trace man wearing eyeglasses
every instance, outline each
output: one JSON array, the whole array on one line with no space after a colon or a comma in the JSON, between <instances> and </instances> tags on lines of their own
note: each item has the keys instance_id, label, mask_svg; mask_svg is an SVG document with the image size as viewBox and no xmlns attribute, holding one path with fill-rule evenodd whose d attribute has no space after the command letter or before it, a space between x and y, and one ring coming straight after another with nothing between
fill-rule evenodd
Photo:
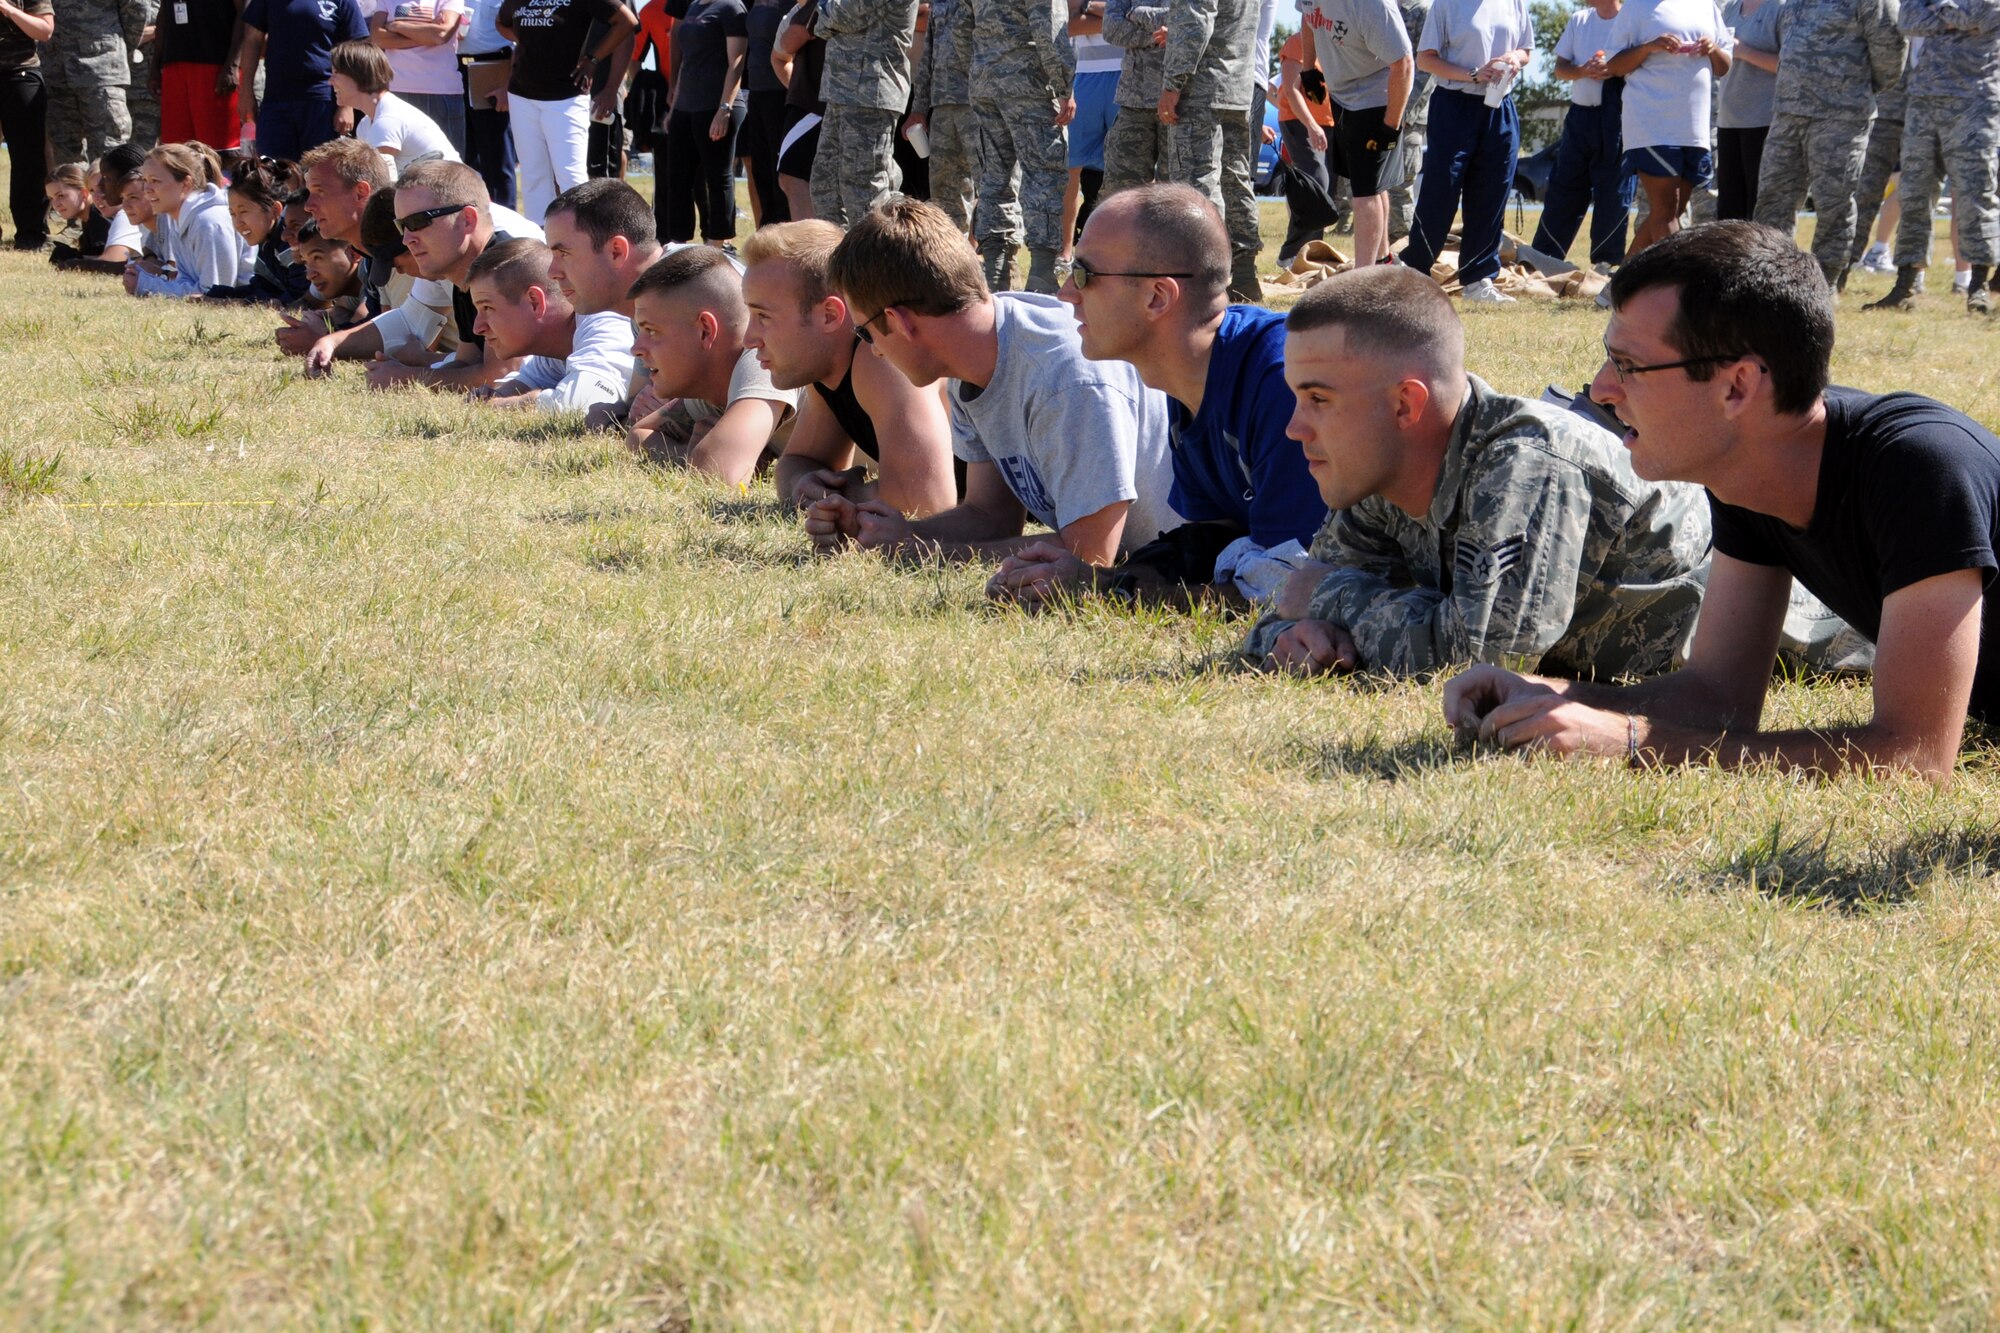
<instances>
[{"instance_id":1,"label":"man wearing eyeglasses","mask_svg":"<svg viewBox=\"0 0 2000 1333\"><path fill-rule=\"evenodd\" d=\"M1284 374L1297 400L1290 428L1332 513L1311 549L1320 566L1296 573L1245 642L1243 655L1275 667L1309 673L1362 669L1413 676L1465 661L1526 663L1567 678L1645 675L1670 669L1688 641L1699 609L1710 541L1708 511L1698 488L1640 480L1614 436L1571 411L1501 394L1464 369L1464 332L1449 298L1428 277L1406 266L1382 265L1340 274L1310 290L1289 313Z\"/></svg>"},{"instance_id":2,"label":"man wearing eyeglasses","mask_svg":"<svg viewBox=\"0 0 2000 1333\"><path fill-rule=\"evenodd\" d=\"M1084 355L1093 362L1128 361L1147 385L1168 395L1171 417L1172 507L1186 521L1112 569L1094 569L1051 541L1032 545L1003 562L989 589L1032 606L1087 587L1128 599L1179 606L1210 597L1233 603L1263 600L1283 581L1287 563L1266 553L1284 546L1301 556L1328 512L1297 444L1285 434L1294 401L1284 379L1284 315L1257 307L1229 304L1231 241L1219 212L1202 193L1184 184L1132 186L1106 198L1090 216L1060 296L1075 312Z\"/></svg>"},{"instance_id":3,"label":"man wearing eyeglasses","mask_svg":"<svg viewBox=\"0 0 2000 1333\"><path fill-rule=\"evenodd\" d=\"M1064 549L1088 565L1105 565L1180 523L1169 503L1172 475L1167 455L1168 405L1127 363L1084 359L1073 317L1053 296L990 292L962 235L942 209L903 198L865 215L832 254L828 278L853 311L857 335L920 389L944 379L955 454L967 464L964 500L950 509L914 522L880 499L856 503L836 494L818 502L806 513L805 530L821 545L851 540L866 548L909 553L936 551L955 558L1005 557L1042 539L1022 535L1029 518L1053 528Z\"/></svg>"},{"instance_id":4,"label":"man wearing eyeglasses","mask_svg":"<svg viewBox=\"0 0 2000 1333\"><path fill-rule=\"evenodd\" d=\"M1614 312L1605 335L1606 361L1591 390L1623 420L1633 467L1643 477L1689 479L1709 488L1716 557L1687 667L1656 681L1621 688L1557 681L1480 665L1450 681L1443 696L1447 721L1499 745L1625 758L1631 764L1769 765L1824 774L1855 770L1910 769L1940 783L1951 775L1966 717L2000 718L2000 615L1985 613L2000 560L2000 438L1960 412L1913 394L1869 395L1828 385L1835 323L1830 294L1815 262L1778 230L1732 221L1680 232L1627 261L1608 288ZM1862 725L1771 731L1758 729L1789 586L1792 577L1875 644L1874 716Z\"/></svg>"}]
</instances>

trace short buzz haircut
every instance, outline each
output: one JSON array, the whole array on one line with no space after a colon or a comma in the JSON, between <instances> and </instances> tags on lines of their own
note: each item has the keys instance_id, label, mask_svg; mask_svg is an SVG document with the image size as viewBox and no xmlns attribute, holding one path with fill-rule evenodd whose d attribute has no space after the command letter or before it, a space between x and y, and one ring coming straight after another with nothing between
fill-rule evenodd
<instances>
[{"instance_id":1,"label":"short buzz haircut","mask_svg":"<svg viewBox=\"0 0 2000 1333\"><path fill-rule=\"evenodd\" d=\"M1640 293L1657 287L1677 290L1677 310L1663 337L1683 358L1715 358L1685 369L1691 380L1708 381L1722 361L1753 355L1769 367L1776 411L1797 416L1809 410L1828 386L1836 331L1832 297L1818 263L1781 230L1745 221L1725 221L1688 228L1671 235L1629 258L1613 276L1608 289L1612 308L1621 308Z\"/></svg>"},{"instance_id":2,"label":"short buzz haircut","mask_svg":"<svg viewBox=\"0 0 2000 1333\"><path fill-rule=\"evenodd\" d=\"M1431 278L1403 264L1369 266L1337 273L1308 290L1286 316L1288 333L1304 333L1335 326L1350 331L1350 345L1367 353L1408 360L1440 376L1457 377L1464 372L1464 331L1449 298Z\"/></svg>"},{"instance_id":3,"label":"short buzz haircut","mask_svg":"<svg viewBox=\"0 0 2000 1333\"><path fill-rule=\"evenodd\" d=\"M1102 204L1116 203L1130 213L1132 233L1147 256L1143 268L1193 274L1186 282L1191 295L1212 304L1226 303L1231 273L1231 252L1228 232L1220 214L1204 194L1185 184L1161 183L1131 186L1106 197Z\"/></svg>"},{"instance_id":4,"label":"short buzz haircut","mask_svg":"<svg viewBox=\"0 0 2000 1333\"><path fill-rule=\"evenodd\" d=\"M366 40L339 43L333 47L330 57L330 72L350 78L362 93L373 96L389 91L395 75L385 51Z\"/></svg>"},{"instance_id":5,"label":"short buzz haircut","mask_svg":"<svg viewBox=\"0 0 2000 1333\"><path fill-rule=\"evenodd\" d=\"M965 236L942 210L926 202L903 198L873 209L856 222L829 259L828 281L844 295L850 307L875 313L893 305L915 314L936 317L955 314L991 298L976 256Z\"/></svg>"},{"instance_id":6,"label":"short buzz haircut","mask_svg":"<svg viewBox=\"0 0 2000 1333\"><path fill-rule=\"evenodd\" d=\"M371 195L362 212L360 232L363 245L370 251L393 251L402 248L401 233L395 222L396 214L393 191L385 191Z\"/></svg>"},{"instance_id":7,"label":"short buzz haircut","mask_svg":"<svg viewBox=\"0 0 2000 1333\"><path fill-rule=\"evenodd\" d=\"M691 296L726 320L733 327L740 330L747 320L740 279L726 255L718 249L706 245L685 247L668 254L646 269L632 285L628 295L634 300L647 295L668 297Z\"/></svg>"},{"instance_id":8,"label":"short buzz haircut","mask_svg":"<svg viewBox=\"0 0 2000 1333\"><path fill-rule=\"evenodd\" d=\"M299 164L301 174L320 167L327 167L339 181L351 188L365 183L374 191L385 191L394 183L393 169L388 159L371 145L355 138L335 138L308 151L301 157Z\"/></svg>"},{"instance_id":9,"label":"short buzz haircut","mask_svg":"<svg viewBox=\"0 0 2000 1333\"><path fill-rule=\"evenodd\" d=\"M802 310L808 310L830 296L829 269L831 258L845 235L835 223L823 220L802 220L766 225L753 232L743 245L742 258L746 266L776 261L786 265L794 277Z\"/></svg>"},{"instance_id":10,"label":"short buzz haircut","mask_svg":"<svg viewBox=\"0 0 2000 1333\"><path fill-rule=\"evenodd\" d=\"M556 290L549 277L551 252L545 244L530 238L514 238L490 244L471 265L466 286L481 280L489 280L509 303L519 304L530 287L540 287L546 295Z\"/></svg>"},{"instance_id":11,"label":"short buzz haircut","mask_svg":"<svg viewBox=\"0 0 2000 1333\"><path fill-rule=\"evenodd\" d=\"M422 189L433 195L439 206L475 207L482 217L490 218L491 197L479 172L463 163L432 159L415 163L406 169L393 185L397 191Z\"/></svg>"},{"instance_id":12,"label":"short buzz haircut","mask_svg":"<svg viewBox=\"0 0 2000 1333\"><path fill-rule=\"evenodd\" d=\"M589 237L593 251L601 251L616 236L623 236L635 246L643 248L658 243L657 223L651 205L626 182L612 178L596 178L584 182L558 194L547 207L546 217L565 212L573 217L578 228Z\"/></svg>"}]
</instances>

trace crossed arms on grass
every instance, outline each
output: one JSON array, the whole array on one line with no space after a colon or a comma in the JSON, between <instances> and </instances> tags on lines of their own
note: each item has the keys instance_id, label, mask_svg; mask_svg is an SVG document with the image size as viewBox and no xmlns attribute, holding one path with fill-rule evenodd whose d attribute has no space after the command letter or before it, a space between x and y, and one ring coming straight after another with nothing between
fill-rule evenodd
<instances>
[{"instance_id":1,"label":"crossed arms on grass","mask_svg":"<svg viewBox=\"0 0 2000 1333\"><path fill-rule=\"evenodd\" d=\"M1003 557L1048 539L1023 535L1027 514L995 463L984 461L968 464L965 500L930 518L912 521L881 499L857 503L837 494L818 501L806 511L804 525L817 550L829 551L851 541L865 548L905 555L937 554L956 559ZM1130 501L1118 501L1062 526L1058 537L1066 551L1088 564L1107 565L1116 558Z\"/></svg>"}]
</instances>

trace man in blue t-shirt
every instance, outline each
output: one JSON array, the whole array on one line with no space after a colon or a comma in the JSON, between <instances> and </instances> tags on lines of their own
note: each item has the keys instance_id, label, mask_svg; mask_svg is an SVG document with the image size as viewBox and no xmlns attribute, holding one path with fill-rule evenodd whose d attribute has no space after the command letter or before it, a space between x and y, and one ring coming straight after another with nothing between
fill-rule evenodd
<instances>
[{"instance_id":1,"label":"man in blue t-shirt","mask_svg":"<svg viewBox=\"0 0 2000 1333\"><path fill-rule=\"evenodd\" d=\"M336 106L331 84L331 49L340 42L368 40L368 28L355 0L249 0L243 11L243 40L239 60L240 112L260 155L296 161L313 148L352 129L352 113ZM258 63L265 64L265 94L261 107L254 92Z\"/></svg>"},{"instance_id":2,"label":"man in blue t-shirt","mask_svg":"<svg viewBox=\"0 0 2000 1333\"><path fill-rule=\"evenodd\" d=\"M1634 470L1643 478L1695 481L1709 488L1715 556L1685 669L1624 688L1556 681L1479 665L1450 681L1443 696L1447 721L1503 746L1626 758L1631 764L1684 763L1774 767L1822 773L1908 769L1941 783L1952 773L1967 716L2000 721L2000 557L2000 438L1961 412L1914 394L1867 395L1827 384L1835 328L1831 295L1813 258L1797 249L1788 233L1746 222L1724 222L1676 233L1627 261L1608 287L1613 311L1592 396L1621 417ZM1872 719L1860 725L1762 731L1759 724L1792 578L1876 645Z\"/></svg>"},{"instance_id":3,"label":"man in blue t-shirt","mask_svg":"<svg viewBox=\"0 0 2000 1333\"><path fill-rule=\"evenodd\" d=\"M1171 404L1172 507L1187 522L1110 569L1092 569L1052 544L1031 545L1002 564L991 589L1030 604L1090 587L1130 599L1184 606L1211 595L1230 602L1266 600L1288 573L1286 551L1303 553L1328 513L1299 446L1286 435L1295 400L1284 379L1285 316L1277 312L1226 303L1232 253L1224 222L1206 196L1185 185L1131 187L1108 197L1093 213L1076 248L1074 268L1060 295L1076 309L1084 355L1092 361L1130 361L1145 384L1166 394Z\"/></svg>"}]
</instances>

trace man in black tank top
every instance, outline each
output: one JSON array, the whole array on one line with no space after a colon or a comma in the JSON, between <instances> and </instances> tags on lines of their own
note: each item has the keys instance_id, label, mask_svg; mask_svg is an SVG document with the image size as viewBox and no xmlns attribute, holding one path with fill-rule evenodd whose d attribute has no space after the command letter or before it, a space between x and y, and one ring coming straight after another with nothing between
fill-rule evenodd
<instances>
[{"instance_id":1,"label":"man in black tank top","mask_svg":"<svg viewBox=\"0 0 2000 1333\"><path fill-rule=\"evenodd\" d=\"M800 221L763 227L745 242L743 292L751 317L745 341L778 388L812 389L802 396L797 420L774 475L779 498L803 510L834 494L855 502L875 498L916 519L954 506L959 496L948 414L937 388L919 389L891 365L867 353L855 323L875 312L851 312L827 284L827 261L842 238L841 229L825 221Z\"/></svg>"}]
</instances>

